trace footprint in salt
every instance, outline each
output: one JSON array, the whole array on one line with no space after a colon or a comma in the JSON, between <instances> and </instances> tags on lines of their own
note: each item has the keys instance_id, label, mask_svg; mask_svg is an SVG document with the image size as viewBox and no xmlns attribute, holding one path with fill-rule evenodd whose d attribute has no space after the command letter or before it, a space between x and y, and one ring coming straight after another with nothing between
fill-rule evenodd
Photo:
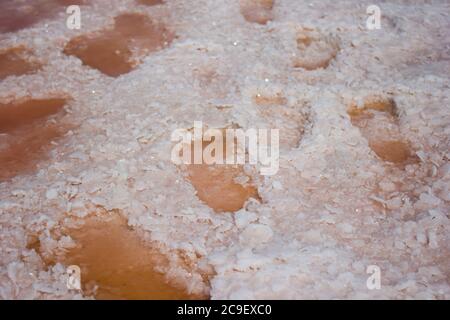
<instances>
[{"instance_id":1,"label":"footprint in salt","mask_svg":"<svg viewBox=\"0 0 450 320\"><path fill-rule=\"evenodd\" d=\"M25 0L20 1L16 0L0 0L0 33L14 32L31 27L35 24L45 19L53 18L59 11L64 13L64 7L71 5L79 5L88 4L88 0Z\"/></svg>"},{"instance_id":2,"label":"footprint in salt","mask_svg":"<svg viewBox=\"0 0 450 320\"><path fill-rule=\"evenodd\" d=\"M324 69L328 67L333 59L336 57L339 51L339 43L337 38L333 36L324 34L316 30L308 28L302 28L298 31L296 40L297 44L297 52L293 64L295 68L302 68L309 71L322 68Z\"/></svg>"},{"instance_id":3,"label":"footprint in salt","mask_svg":"<svg viewBox=\"0 0 450 320\"><path fill-rule=\"evenodd\" d=\"M190 165L184 166L189 180L197 192L197 197L216 212L235 212L241 209L248 199L252 198L260 200L257 189L254 185L252 179L245 173L243 165L238 164L234 165L226 164L193 164L193 157ZM226 155L226 134L223 134L223 154ZM209 144L214 142L214 139L210 142L202 142L202 148L203 152L207 148ZM192 142L191 147L191 152L192 158L194 153L194 145Z\"/></svg>"},{"instance_id":4,"label":"footprint in salt","mask_svg":"<svg viewBox=\"0 0 450 320\"><path fill-rule=\"evenodd\" d=\"M81 270L81 282L84 295L93 295L96 299L121 300L125 299L142 300L157 299L166 300L207 299L205 295L188 293L186 289L170 282L163 273L155 270L168 266L167 258L154 247L143 241L137 232L128 226L126 219L117 212L109 212L102 210L102 212L90 215L82 220L79 227L64 228L63 233L70 236L75 242L76 246L68 250L64 256L56 259L67 265L78 265Z\"/></svg>"},{"instance_id":5,"label":"footprint in salt","mask_svg":"<svg viewBox=\"0 0 450 320\"><path fill-rule=\"evenodd\" d=\"M18 76L27 74L31 74L36 72L40 69L42 65L33 57L33 52L24 46L19 46L1 50L0 51L0 81L10 76Z\"/></svg>"},{"instance_id":6,"label":"footprint in salt","mask_svg":"<svg viewBox=\"0 0 450 320\"><path fill-rule=\"evenodd\" d=\"M45 160L48 156L48 152L52 146L52 142L62 137L68 130L69 126L58 121L63 117L63 108L67 101L67 98L48 98L44 99L29 99L21 100L5 103L0 103L0 168L0 182L8 180L18 175L33 172L39 162Z\"/></svg>"},{"instance_id":7,"label":"footprint in salt","mask_svg":"<svg viewBox=\"0 0 450 320\"><path fill-rule=\"evenodd\" d=\"M271 128L280 128L280 147L289 149L298 147L308 125L310 121L309 118L310 107L306 104L291 106L289 105L286 97L281 92L273 93L268 93L262 92L257 94L252 98L262 116L267 120Z\"/></svg>"},{"instance_id":8,"label":"footprint in salt","mask_svg":"<svg viewBox=\"0 0 450 320\"><path fill-rule=\"evenodd\" d=\"M264 25L269 21L273 20L273 14L272 10L274 5L274 0L240 0L240 11L245 20L249 22Z\"/></svg>"},{"instance_id":9,"label":"footprint in salt","mask_svg":"<svg viewBox=\"0 0 450 320\"><path fill-rule=\"evenodd\" d=\"M109 76L114 77L130 72L139 64L141 59L148 54L162 49L168 46L174 38L173 32L169 31L163 23L155 21L146 15L137 13L124 13L114 18L114 27L110 29L105 29L89 34L81 35L70 40L65 47L63 52L67 55L75 56L81 60L83 64L96 69Z\"/></svg>"},{"instance_id":10,"label":"footprint in salt","mask_svg":"<svg viewBox=\"0 0 450 320\"><path fill-rule=\"evenodd\" d=\"M399 165L403 165L417 162L417 158L412 151L408 141L403 138L398 125L398 114L396 105L394 100L389 98L375 97L366 98L363 106L359 108L354 104L349 107L348 113L354 126L358 127L363 136L368 140L369 146L379 158L385 161Z\"/></svg>"}]
</instances>

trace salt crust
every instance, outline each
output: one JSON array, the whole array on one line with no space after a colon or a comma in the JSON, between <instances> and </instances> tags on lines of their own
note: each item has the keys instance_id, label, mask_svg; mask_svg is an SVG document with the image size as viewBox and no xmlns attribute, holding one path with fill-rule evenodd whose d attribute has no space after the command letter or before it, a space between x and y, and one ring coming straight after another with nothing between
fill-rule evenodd
<instances>
[{"instance_id":1,"label":"salt crust","mask_svg":"<svg viewBox=\"0 0 450 320\"><path fill-rule=\"evenodd\" d=\"M191 292L210 291L212 299L243 298L429 298L450 299L449 143L450 5L446 2L398 1L382 4L382 30L372 32L365 29L365 6L358 1L317 1L313 3L291 0L275 2L272 21L263 26L247 22L240 14L237 1L175 1L152 7L138 6L131 0L98 0L88 7L82 7L82 31L72 31L62 27L64 13L52 20L41 21L31 28L0 36L1 49L25 43L45 65L37 74L6 78L0 87L1 99L26 96L41 97L66 93L74 98L68 107L77 126L52 150L52 162L43 162L35 175L17 176L9 183L0 183L0 298L35 299L87 298L65 288L65 267L58 263L47 270L34 249L26 249L28 235L37 233L44 251L53 254L74 244L67 238L54 239L49 231L63 224L70 215L82 217L97 205L123 212L130 224L144 230L144 236L161 244L161 250L169 253L179 249L198 260L199 270L213 267L215 272L209 289L198 277L188 277L174 254L167 275L183 279ZM253 94L282 92L291 108L309 107L311 115L305 132L297 147L281 152L280 169L275 177L259 177L256 170L249 169L258 187L262 203L252 202L236 214L216 214L195 197L195 191L178 168L170 162L170 134L173 129L191 126L194 120L202 120L211 126L224 127L234 122L244 128L264 127L267 122L252 101ZM61 54L64 45L71 37L111 25L116 14L129 11L143 12L162 20L178 37L169 48L150 54L135 71L112 79L84 65L78 59ZM347 105L374 94L393 97L399 110L399 127L421 159L420 163L400 169L378 160L346 112ZM327 68L308 71L293 66L298 54L295 38L301 28L310 28L339 40L339 52ZM366 289L367 265L378 265L382 271L382 289L370 291ZM212 74L212 81L204 80L203 74Z\"/></svg>"}]
</instances>

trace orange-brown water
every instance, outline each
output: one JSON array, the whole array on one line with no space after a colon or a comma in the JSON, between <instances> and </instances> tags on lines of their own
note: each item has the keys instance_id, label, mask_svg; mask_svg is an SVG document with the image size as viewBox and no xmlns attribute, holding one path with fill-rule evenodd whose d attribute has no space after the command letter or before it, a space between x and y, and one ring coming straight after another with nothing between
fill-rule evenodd
<instances>
[{"instance_id":1,"label":"orange-brown water","mask_svg":"<svg viewBox=\"0 0 450 320\"><path fill-rule=\"evenodd\" d=\"M155 5L162 4L165 2L162 0L137 0L138 3L141 4L152 6Z\"/></svg>"},{"instance_id":2,"label":"orange-brown water","mask_svg":"<svg viewBox=\"0 0 450 320\"><path fill-rule=\"evenodd\" d=\"M387 141L381 140L377 141L370 141L369 144L370 148L382 159L389 162L396 163L401 164L399 163L404 163L410 159L412 155L409 145L406 142L397 140L389 140Z\"/></svg>"},{"instance_id":3,"label":"orange-brown water","mask_svg":"<svg viewBox=\"0 0 450 320\"><path fill-rule=\"evenodd\" d=\"M274 4L274 0L240 0L240 10L242 15L246 21L250 22L264 25L273 18L272 9Z\"/></svg>"},{"instance_id":4,"label":"orange-brown water","mask_svg":"<svg viewBox=\"0 0 450 320\"><path fill-rule=\"evenodd\" d=\"M115 18L114 28L102 30L91 34L82 35L72 39L65 47L64 53L68 55L72 55L78 58L86 65L96 69L107 75L114 77L127 73L134 69L139 63L139 59L149 53L161 49L170 44L174 36L162 23L156 22L151 19L146 15L134 13L124 13Z\"/></svg>"},{"instance_id":5,"label":"orange-brown water","mask_svg":"<svg viewBox=\"0 0 450 320\"><path fill-rule=\"evenodd\" d=\"M89 216L80 228L69 229L67 233L74 239L77 244L75 248L69 250L63 260L66 265L78 265L81 269L82 290L85 295L94 295L98 299L206 299L206 296L190 294L183 288L172 284L168 281L163 273L155 271L155 267L167 267L167 261L163 255L146 243L142 241L136 231L127 226L126 220L116 213L106 215L96 216Z\"/></svg>"},{"instance_id":6,"label":"orange-brown water","mask_svg":"<svg viewBox=\"0 0 450 320\"><path fill-rule=\"evenodd\" d=\"M220 165L193 164L189 165L188 172L190 181L196 190L198 198L204 202L216 212L235 212L242 208L246 201L250 198L254 198L259 199L257 188L250 183L245 186L235 182L234 179L241 176L245 176L242 166Z\"/></svg>"},{"instance_id":7,"label":"orange-brown water","mask_svg":"<svg viewBox=\"0 0 450 320\"><path fill-rule=\"evenodd\" d=\"M6 180L23 173L28 173L34 170L38 162L43 160L47 157L52 141L56 140L62 136L68 128L48 119L60 113L67 100L62 98L52 98L50 99L32 99L9 103L4 104L0 103L0 168L0 181Z\"/></svg>"},{"instance_id":8,"label":"orange-brown water","mask_svg":"<svg viewBox=\"0 0 450 320\"><path fill-rule=\"evenodd\" d=\"M278 93L274 95L266 95L258 94L253 97L254 102L258 105L261 106L270 106L283 105L287 103L287 100L282 94Z\"/></svg>"},{"instance_id":9,"label":"orange-brown water","mask_svg":"<svg viewBox=\"0 0 450 320\"><path fill-rule=\"evenodd\" d=\"M408 143L402 136L397 125L397 112L394 100L390 99L381 99L371 98L366 100L364 105L361 109L354 106L349 108L348 112L351 118L352 124L358 127L364 137L368 140L369 146L375 153L380 158L385 161L397 164L404 164L416 161L415 157Z\"/></svg>"},{"instance_id":10,"label":"orange-brown water","mask_svg":"<svg viewBox=\"0 0 450 320\"><path fill-rule=\"evenodd\" d=\"M23 46L19 46L0 51L0 80L4 79L9 76L15 75L16 76L33 73L39 70L41 66L38 62L32 60L32 52Z\"/></svg>"},{"instance_id":11,"label":"orange-brown water","mask_svg":"<svg viewBox=\"0 0 450 320\"><path fill-rule=\"evenodd\" d=\"M210 165L204 164L191 164L187 166L187 171L189 180L196 190L198 198L205 203L216 212L233 212L237 211L243 207L246 201L250 198L260 199L256 188L253 184L251 179L245 173L242 165L236 165L214 164ZM241 178L243 177L249 180L243 184L236 182L235 178ZM224 133L223 144L223 154L226 155L226 139ZM203 142L203 151L209 144L209 142ZM193 143L191 153L193 156Z\"/></svg>"}]
</instances>

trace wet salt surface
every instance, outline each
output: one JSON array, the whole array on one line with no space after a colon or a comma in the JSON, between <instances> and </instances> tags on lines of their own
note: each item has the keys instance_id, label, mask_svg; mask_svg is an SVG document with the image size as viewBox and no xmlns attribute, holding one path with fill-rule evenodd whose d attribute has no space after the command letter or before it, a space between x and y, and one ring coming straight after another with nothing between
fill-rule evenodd
<instances>
[{"instance_id":1,"label":"wet salt surface","mask_svg":"<svg viewBox=\"0 0 450 320\"><path fill-rule=\"evenodd\" d=\"M66 121L83 122L63 143L51 143L52 162L38 158L39 169L0 182L1 243L0 297L45 299L89 297L65 288L67 262L55 259L45 266L44 259L70 252L76 262L84 265L87 293L98 278L102 288L98 295L125 297L131 292L119 284L127 277L121 267L111 272L90 253L88 261L73 247L85 243L88 252L98 252L93 239L101 238L106 248L117 246L99 230L110 230L99 222L93 229L84 214L97 206L119 211L134 229L110 227L133 244L131 252L145 250L132 239L139 234L165 245L160 254L171 263L163 270L168 279L180 280L187 292L211 292L211 298L365 298L416 298L449 299L449 207L448 74L428 68L428 63L445 66L446 43L449 8L447 4L383 4L383 15L391 22L384 24L382 32L369 32L354 19L366 13L356 2L320 1L312 5L297 1L274 1L269 20L263 24L250 22L243 17L241 3L217 1L203 2L196 6L186 0L146 6L133 0L99 0L88 9L82 7L83 29L76 32L51 23L52 17L39 20L16 33L2 34L1 47L4 51L22 44L31 50L38 61L53 60L31 76L7 77L0 87L2 101L15 101L30 92L45 98L56 87L74 96L74 110ZM236 125L243 128L279 127L283 146L278 174L262 178L253 170L240 171L199 168L197 188L188 173L170 162L170 132L200 120L220 128ZM134 30L122 37L105 40L106 51L117 41L130 51L134 72L128 72L126 60L121 78L107 77L82 65L75 57L62 54L64 46L81 35L80 47L108 30L114 32L113 19L128 12L163 19L163 26L177 32L177 41L165 50L145 50ZM355 116L346 112L355 100L358 110L368 105L366 98L375 95L394 99L398 113L374 106ZM86 229L68 233L75 241L53 234L73 217L87 220ZM376 264L382 271L382 290L366 289L366 266ZM56 114L19 125L23 129L39 121L46 122L33 136L38 137L48 123L62 123ZM142 261L111 249L139 271ZM249 197L242 181L249 183L259 196ZM230 203L237 211L230 213L219 211ZM144 252L145 262L152 265L150 250ZM189 257L190 268L184 268L181 256ZM222 197L228 191L236 197ZM143 291L133 285L133 293ZM10 129L2 139L16 131ZM106 280L100 273L111 274ZM208 282L202 275L211 274Z\"/></svg>"}]
</instances>

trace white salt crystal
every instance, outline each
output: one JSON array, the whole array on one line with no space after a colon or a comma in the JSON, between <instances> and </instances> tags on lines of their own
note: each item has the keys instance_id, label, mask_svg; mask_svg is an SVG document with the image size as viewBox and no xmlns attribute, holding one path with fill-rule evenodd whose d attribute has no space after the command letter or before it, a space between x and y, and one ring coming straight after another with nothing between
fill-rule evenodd
<instances>
[{"instance_id":1,"label":"white salt crystal","mask_svg":"<svg viewBox=\"0 0 450 320\"><path fill-rule=\"evenodd\" d=\"M247 226L240 236L240 242L250 246L254 246L266 243L272 239L273 235L273 231L269 226L260 224L251 224Z\"/></svg>"},{"instance_id":2,"label":"white salt crystal","mask_svg":"<svg viewBox=\"0 0 450 320\"><path fill-rule=\"evenodd\" d=\"M48 190L47 190L46 194L46 198L50 200L56 199L58 196L58 191L55 189L50 189Z\"/></svg>"},{"instance_id":3,"label":"white salt crystal","mask_svg":"<svg viewBox=\"0 0 450 320\"><path fill-rule=\"evenodd\" d=\"M245 209L242 209L238 211L234 214L235 223L238 228L243 228L247 226L248 224L257 220L257 215L254 213L250 211L246 211Z\"/></svg>"},{"instance_id":4,"label":"white salt crystal","mask_svg":"<svg viewBox=\"0 0 450 320\"><path fill-rule=\"evenodd\" d=\"M274 180L272 183L273 188L276 190L283 190L283 186L281 182L277 180Z\"/></svg>"}]
</instances>

